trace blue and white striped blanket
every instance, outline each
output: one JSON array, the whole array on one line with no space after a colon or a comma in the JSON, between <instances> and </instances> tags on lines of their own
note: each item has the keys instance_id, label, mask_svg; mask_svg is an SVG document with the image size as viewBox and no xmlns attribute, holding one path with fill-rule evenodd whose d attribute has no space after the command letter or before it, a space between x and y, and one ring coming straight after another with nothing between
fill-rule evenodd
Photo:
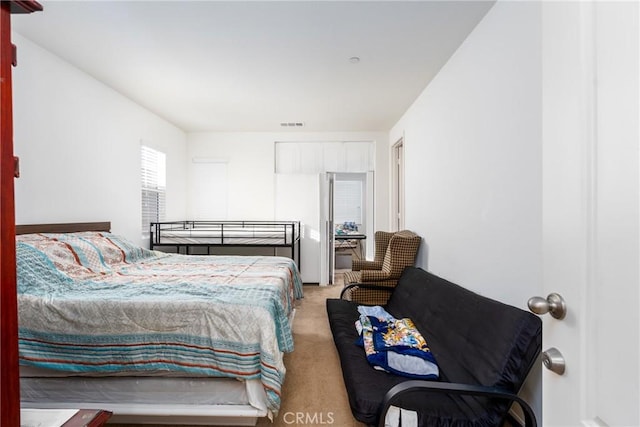
<instances>
[{"instance_id":1,"label":"blue and white striped blanket","mask_svg":"<svg viewBox=\"0 0 640 427\"><path fill-rule=\"evenodd\" d=\"M293 338L289 318L296 298L302 298L302 285L296 265L291 259L281 257L221 256L187 256L150 251L133 245L110 233L75 233L17 236L17 253L20 363L24 365L79 373L114 374L164 372L182 373L186 376L214 376L261 380L266 392L269 410L277 413L285 370L282 353L293 351Z\"/></svg>"}]
</instances>

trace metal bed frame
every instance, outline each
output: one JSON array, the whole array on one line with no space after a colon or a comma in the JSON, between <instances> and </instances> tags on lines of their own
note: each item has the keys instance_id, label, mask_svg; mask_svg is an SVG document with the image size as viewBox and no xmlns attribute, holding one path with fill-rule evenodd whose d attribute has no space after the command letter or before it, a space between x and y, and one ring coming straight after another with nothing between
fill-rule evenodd
<instances>
[{"instance_id":1,"label":"metal bed frame","mask_svg":"<svg viewBox=\"0 0 640 427\"><path fill-rule=\"evenodd\" d=\"M208 255L215 255L211 248L232 247L272 248L275 256L278 248L289 248L291 257L300 269L301 263L300 221L220 221L187 220L183 221L155 222L150 223L150 250L162 250L162 248L175 248L176 252L191 255L191 248L206 248Z\"/></svg>"}]
</instances>

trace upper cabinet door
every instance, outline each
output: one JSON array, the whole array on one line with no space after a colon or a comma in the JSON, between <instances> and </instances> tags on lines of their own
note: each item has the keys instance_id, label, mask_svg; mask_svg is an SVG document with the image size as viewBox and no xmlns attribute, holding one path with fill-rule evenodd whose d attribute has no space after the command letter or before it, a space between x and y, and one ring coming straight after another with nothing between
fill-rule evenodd
<instances>
[{"instance_id":1,"label":"upper cabinet door","mask_svg":"<svg viewBox=\"0 0 640 427\"><path fill-rule=\"evenodd\" d=\"M275 173L316 174L328 172L368 172L374 170L374 146L372 142L275 142Z\"/></svg>"}]
</instances>

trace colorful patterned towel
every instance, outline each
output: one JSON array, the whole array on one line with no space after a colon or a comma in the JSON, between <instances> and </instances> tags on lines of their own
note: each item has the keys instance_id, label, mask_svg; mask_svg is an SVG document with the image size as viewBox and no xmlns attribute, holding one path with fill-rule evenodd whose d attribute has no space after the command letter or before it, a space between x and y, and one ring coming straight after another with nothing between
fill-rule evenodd
<instances>
[{"instance_id":1,"label":"colorful patterned towel","mask_svg":"<svg viewBox=\"0 0 640 427\"><path fill-rule=\"evenodd\" d=\"M361 314L359 321L361 328L361 343L364 347L367 359L374 368L382 369L395 374L418 379L438 379L439 375L438 365L429 348L426 341L410 319L396 319L384 311L372 311L370 307L363 310L359 312L376 315Z\"/></svg>"}]
</instances>

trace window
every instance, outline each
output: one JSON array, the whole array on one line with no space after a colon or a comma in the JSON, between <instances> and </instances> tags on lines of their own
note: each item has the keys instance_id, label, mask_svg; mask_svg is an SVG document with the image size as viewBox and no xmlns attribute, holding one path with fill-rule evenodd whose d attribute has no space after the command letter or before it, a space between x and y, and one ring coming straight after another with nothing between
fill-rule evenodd
<instances>
[{"instance_id":1,"label":"window","mask_svg":"<svg viewBox=\"0 0 640 427\"><path fill-rule=\"evenodd\" d=\"M165 220L166 160L166 154L146 146L141 146L141 177L142 229L143 235L148 235L149 232L150 222L156 222Z\"/></svg>"},{"instance_id":2,"label":"window","mask_svg":"<svg viewBox=\"0 0 640 427\"><path fill-rule=\"evenodd\" d=\"M363 224L362 211L363 202L362 185L362 181L356 180L335 180L334 207L334 220L335 224L341 224L345 222L353 222L358 225Z\"/></svg>"}]
</instances>

